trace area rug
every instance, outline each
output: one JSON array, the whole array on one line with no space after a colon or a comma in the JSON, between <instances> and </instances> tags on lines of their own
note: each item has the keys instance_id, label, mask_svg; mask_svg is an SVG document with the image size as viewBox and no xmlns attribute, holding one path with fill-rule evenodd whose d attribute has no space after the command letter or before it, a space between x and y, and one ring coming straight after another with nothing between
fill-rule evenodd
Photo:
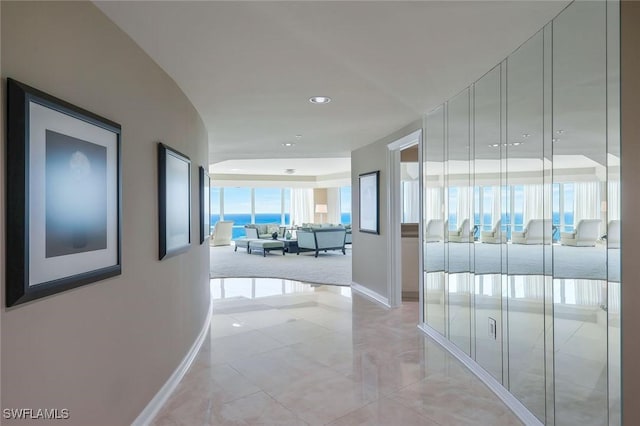
<instances>
[{"instance_id":1,"label":"area rug","mask_svg":"<svg viewBox=\"0 0 640 426\"><path fill-rule=\"evenodd\" d=\"M614 249L608 250L602 246L593 247L547 246L545 252L542 245L496 244L470 244L450 243L446 249L444 243L425 243L426 250L424 259L426 271L439 271L444 270L445 260L445 250L448 250L448 271L452 273L473 271L477 274L499 274L505 269L512 275L552 275L558 279L579 279L608 280L612 282L620 282L620 249Z\"/></svg>"},{"instance_id":2,"label":"area rug","mask_svg":"<svg viewBox=\"0 0 640 426\"><path fill-rule=\"evenodd\" d=\"M316 259L311 251L297 255L288 253L283 256L281 252L273 251L263 257L261 253L247 254L245 248L240 248L234 253L234 246L210 247L210 278L242 278L246 277L267 278L281 278L311 283L350 286L352 277L352 263L351 248L347 246L346 255L338 251L321 252Z\"/></svg>"}]
</instances>

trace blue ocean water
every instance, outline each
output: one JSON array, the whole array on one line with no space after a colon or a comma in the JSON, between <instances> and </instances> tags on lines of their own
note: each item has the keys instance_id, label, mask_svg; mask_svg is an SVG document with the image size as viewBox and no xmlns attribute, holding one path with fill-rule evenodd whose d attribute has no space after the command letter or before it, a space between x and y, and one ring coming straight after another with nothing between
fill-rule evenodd
<instances>
[{"instance_id":1,"label":"blue ocean water","mask_svg":"<svg viewBox=\"0 0 640 426\"><path fill-rule=\"evenodd\" d=\"M225 220L232 221L234 222L232 234L232 239L236 239L245 236L244 226L251 223L251 214L231 214L227 213L224 217ZM281 217L280 213L264 213L264 214L255 214L255 224L261 224L274 223L281 224ZM343 224L351 223L351 213L344 213L340 216ZM219 215L214 213L211 217L211 223L214 224L219 220ZM285 224L290 224L290 216L287 212L285 215Z\"/></svg>"}]
</instances>

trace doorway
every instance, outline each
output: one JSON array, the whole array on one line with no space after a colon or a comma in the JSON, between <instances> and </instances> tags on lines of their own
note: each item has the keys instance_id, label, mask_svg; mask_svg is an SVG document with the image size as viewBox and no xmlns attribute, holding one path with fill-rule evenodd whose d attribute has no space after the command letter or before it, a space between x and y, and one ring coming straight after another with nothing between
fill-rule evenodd
<instances>
[{"instance_id":1,"label":"doorway","mask_svg":"<svg viewBox=\"0 0 640 426\"><path fill-rule=\"evenodd\" d=\"M422 181L422 163L420 159L422 155L422 130L420 129L408 135L388 144L388 168L389 172L387 182L390 198L388 206L388 242L390 257L390 265L387 278L389 301L390 307L396 307L402 304L403 296L408 300L421 300L422 276L422 256L420 256L422 244Z\"/></svg>"}]
</instances>

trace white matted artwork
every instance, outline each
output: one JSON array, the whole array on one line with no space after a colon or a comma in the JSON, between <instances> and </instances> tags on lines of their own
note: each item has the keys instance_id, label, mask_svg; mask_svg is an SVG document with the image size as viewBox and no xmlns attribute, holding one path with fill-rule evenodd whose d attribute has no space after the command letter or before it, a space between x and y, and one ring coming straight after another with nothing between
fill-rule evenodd
<instances>
[{"instance_id":1,"label":"white matted artwork","mask_svg":"<svg viewBox=\"0 0 640 426\"><path fill-rule=\"evenodd\" d=\"M190 236L191 227L190 222L191 209L190 172L191 162L188 157L159 142L158 147L159 208L159 258L161 259L181 253L189 249L191 241Z\"/></svg>"},{"instance_id":2,"label":"white matted artwork","mask_svg":"<svg viewBox=\"0 0 640 426\"><path fill-rule=\"evenodd\" d=\"M25 85L9 79L7 84L9 112L7 146L9 178L7 200L9 210L7 240L7 306L22 303L116 275L121 273L120 235L121 223L120 137L121 127L117 124Z\"/></svg>"},{"instance_id":3,"label":"white matted artwork","mask_svg":"<svg viewBox=\"0 0 640 426\"><path fill-rule=\"evenodd\" d=\"M359 231L367 233L379 234L379 171L376 171L359 175Z\"/></svg>"}]
</instances>

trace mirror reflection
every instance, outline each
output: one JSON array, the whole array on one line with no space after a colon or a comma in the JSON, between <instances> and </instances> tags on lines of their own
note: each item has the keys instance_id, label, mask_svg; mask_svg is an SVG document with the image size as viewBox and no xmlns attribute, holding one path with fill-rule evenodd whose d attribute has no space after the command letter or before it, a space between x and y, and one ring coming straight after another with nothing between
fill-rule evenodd
<instances>
[{"instance_id":1,"label":"mirror reflection","mask_svg":"<svg viewBox=\"0 0 640 426\"><path fill-rule=\"evenodd\" d=\"M427 328L443 335L510 392L542 423L559 425L590 424L620 424L620 250L619 5L616 1L574 2L549 24L476 82L427 115L424 122L423 163L424 321Z\"/></svg>"}]
</instances>

